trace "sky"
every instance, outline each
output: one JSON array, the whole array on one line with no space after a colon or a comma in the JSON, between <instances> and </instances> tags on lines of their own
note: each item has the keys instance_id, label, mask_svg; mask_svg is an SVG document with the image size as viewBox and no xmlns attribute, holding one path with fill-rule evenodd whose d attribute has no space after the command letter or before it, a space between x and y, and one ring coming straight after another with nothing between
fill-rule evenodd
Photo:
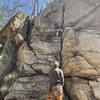
<instances>
[{"instance_id":1,"label":"sky","mask_svg":"<svg viewBox=\"0 0 100 100\"><path fill-rule=\"evenodd\" d=\"M12 7L13 9L14 3L19 2L22 4L24 4L27 6L23 7L23 9L19 8L18 10L19 10L26 13L26 14L30 15L32 11L32 5L33 7L32 2L32 0L0 0L2 1L1 4L6 6L11 9ZM40 9L43 4L45 9L45 0L39 0L40 6L39 4ZM48 0L48 2L54 1L52 0Z\"/></svg>"},{"instance_id":2,"label":"sky","mask_svg":"<svg viewBox=\"0 0 100 100\"><path fill-rule=\"evenodd\" d=\"M0 18L0 27L3 26L9 21L10 17L7 16L9 16L13 13L12 17L15 13L20 12L22 12L30 16L31 16L33 10L34 0L0 0L0 14L3 14L3 18ZM45 0L39 0L39 11L43 4L43 8L45 8L46 7ZM24 5L23 7L19 7L14 11L15 10L12 10L13 8L14 7L16 3L18 3ZM53 1L54 0L48 0L49 3ZM11 13L11 11L11 10L13 11Z\"/></svg>"}]
</instances>

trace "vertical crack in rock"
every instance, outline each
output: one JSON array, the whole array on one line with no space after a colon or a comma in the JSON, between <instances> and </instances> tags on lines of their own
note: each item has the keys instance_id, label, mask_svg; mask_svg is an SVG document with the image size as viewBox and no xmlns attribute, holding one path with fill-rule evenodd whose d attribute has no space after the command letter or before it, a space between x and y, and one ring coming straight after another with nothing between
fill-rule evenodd
<instances>
[{"instance_id":1,"label":"vertical crack in rock","mask_svg":"<svg viewBox=\"0 0 100 100\"><path fill-rule=\"evenodd\" d=\"M63 31L63 32L58 34L61 34L60 39L60 64L62 67L62 57L63 59L62 55L63 45L64 36L63 38L64 34L64 20L65 9L65 5L63 5L62 10L62 23L61 24Z\"/></svg>"},{"instance_id":2,"label":"vertical crack in rock","mask_svg":"<svg viewBox=\"0 0 100 100\"><path fill-rule=\"evenodd\" d=\"M62 67L62 55L63 43L63 39L62 34L64 33L61 33L60 40L60 55L59 53L60 57L60 64Z\"/></svg>"},{"instance_id":3,"label":"vertical crack in rock","mask_svg":"<svg viewBox=\"0 0 100 100\"><path fill-rule=\"evenodd\" d=\"M90 87L91 91L91 98L92 100L96 100L95 95L94 95L92 87L89 83L90 80L88 78L88 86Z\"/></svg>"}]
</instances>

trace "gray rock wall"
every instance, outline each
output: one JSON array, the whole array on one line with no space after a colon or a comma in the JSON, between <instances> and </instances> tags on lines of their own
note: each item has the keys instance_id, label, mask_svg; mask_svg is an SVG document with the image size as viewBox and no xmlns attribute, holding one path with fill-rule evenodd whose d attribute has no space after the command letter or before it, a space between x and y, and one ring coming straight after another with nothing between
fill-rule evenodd
<instances>
[{"instance_id":1,"label":"gray rock wall","mask_svg":"<svg viewBox=\"0 0 100 100\"><path fill-rule=\"evenodd\" d=\"M61 60L62 60L62 64L61 69L63 70L65 77L64 94L64 99L67 100L100 100L100 67L100 58L99 56L100 48L99 44L100 40L100 30L99 28L100 24L99 20L100 16L99 11L100 0L58 0L53 2L44 10L44 11L41 17L34 17L29 23L31 27L25 27L21 27L18 29L18 33L20 33L27 34L28 38L18 49L17 47L17 58L16 63L17 67L13 70L13 72L9 74L7 72L5 79L4 77L5 84L2 85L0 89L2 95L0 95L2 97L6 100L12 99L23 100L32 100L30 99L39 100L47 100L47 95L49 87L48 78L47 74L50 69L51 69L51 65L54 60L58 60L61 64ZM61 48L61 44L60 37L57 36L55 28L55 25L60 25L64 28L64 32L62 35L63 39L62 44L62 50ZM15 28L9 36L13 36L12 35L16 28ZM29 33L24 30L25 29L29 28ZM10 24L8 24L7 29L8 30ZM6 35L10 33L6 31ZM24 23L27 23L27 21L24 20ZM19 21L19 26L22 22ZM11 21L13 23L17 21ZM21 20L21 18L18 19Z\"/></svg>"}]
</instances>

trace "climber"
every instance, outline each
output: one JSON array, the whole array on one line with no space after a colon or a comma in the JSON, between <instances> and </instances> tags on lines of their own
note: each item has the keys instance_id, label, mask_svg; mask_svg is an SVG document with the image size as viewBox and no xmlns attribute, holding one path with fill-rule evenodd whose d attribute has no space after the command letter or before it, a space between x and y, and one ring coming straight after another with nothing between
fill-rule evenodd
<instances>
[{"instance_id":1,"label":"climber","mask_svg":"<svg viewBox=\"0 0 100 100\"><path fill-rule=\"evenodd\" d=\"M62 52L63 46L62 48L63 44L63 38L64 30L63 26L59 24L55 24L56 32L56 36L59 37L60 37L60 54L59 52L60 60L60 66L62 66Z\"/></svg>"},{"instance_id":2,"label":"climber","mask_svg":"<svg viewBox=\"0 0 100 100\"><path fill-rule=\"evenodd\" d=\"M52 63L52 68L49 72L48 74L50 85L50 87L48 95L48 100L52 100L54 96L56 99L57 100L62 100L63 96L63 92L64 78L63 71L59 68L59 64L60 65L58 61L54 61L53 65Z\"/></svg>"},{"instance_id":3,"label":"climber","mask_svg":"<svg viewBox=\"0 0 100 100\"><path fill-rule=\"evenodd\" d=\"M57 25L55 25L56 31L56 36L61 37L62 37L63 31L64 30L62 26L62 25L55 24Z\"/></svg>"}]
</instances>

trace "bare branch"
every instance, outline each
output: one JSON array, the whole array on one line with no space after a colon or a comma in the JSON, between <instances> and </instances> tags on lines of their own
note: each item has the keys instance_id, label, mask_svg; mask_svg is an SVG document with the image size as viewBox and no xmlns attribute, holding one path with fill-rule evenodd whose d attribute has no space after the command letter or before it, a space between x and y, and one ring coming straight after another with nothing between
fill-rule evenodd
<instances>
[{"instance_id":1,"label":"bare branch","mask_svg":"<svg viewBox=\"0 0 100 100\"><path fill-rule=\"evenodd\" d=\"M34 5L33 3L33 8L32 12L31 17L34 15L35 15L36 4L36 0L35 1Z\"/></svg>"},{"instance_id":2,"label":"bare branch","mask_svg":"<svg viewBox=\"0 0 100 100\"><path fill-rule=\"evenodd\" d=\"M44 6L43 4L42 7L41 7L39 12L38 15L39 16L40 16L43 10L43 6Z\"/></svg>"},{"instance_id":3,"label":"bare branch","mask_svg":"<svg viewBox=\"0 0 100 100\"><path fill-rule=\"evenodd\" d=\"M46 6L47 8L48 4L48 0L45 0Z\"/></svg>"}]
</instances>

